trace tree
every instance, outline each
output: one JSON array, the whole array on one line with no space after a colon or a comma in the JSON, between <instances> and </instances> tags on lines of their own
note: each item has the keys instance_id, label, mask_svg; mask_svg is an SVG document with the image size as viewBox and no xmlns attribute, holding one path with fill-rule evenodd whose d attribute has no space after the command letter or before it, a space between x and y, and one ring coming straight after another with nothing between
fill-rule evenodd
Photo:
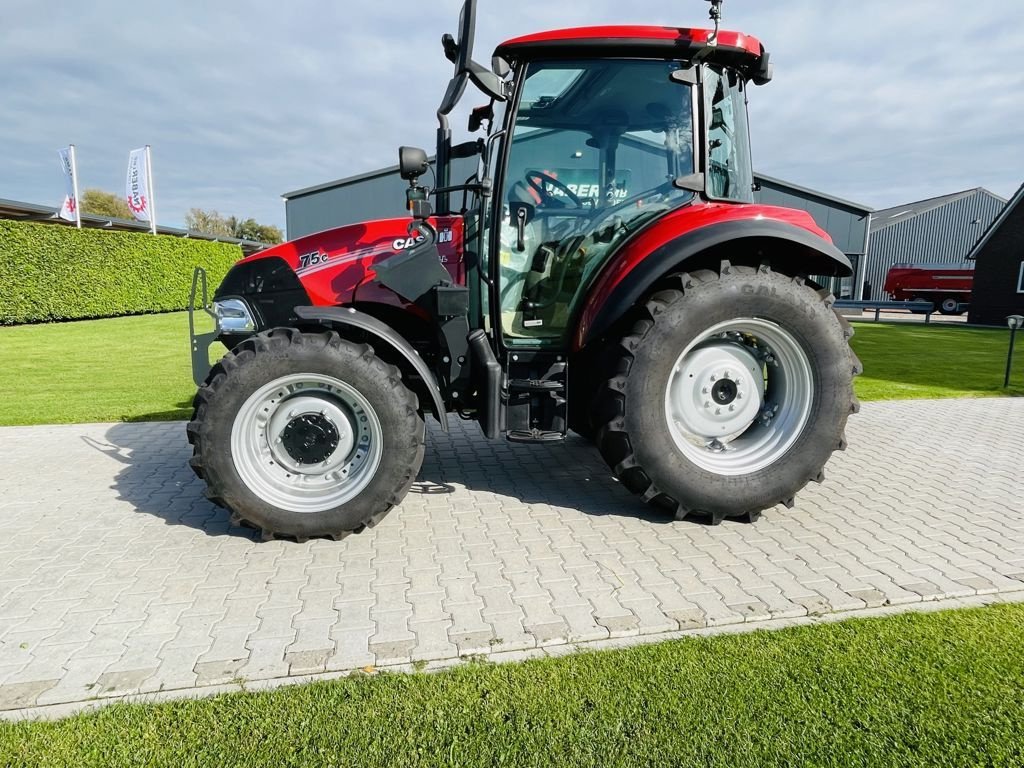
<instances>
[{"instance_id":1,"label":"tree","mask_svg":"<svg viewBox=\"0 0 1024 768\"><path fill-rule=\"evenodd\" d=\"M234 237L232 223L218 212L214 210L207 211L193 207L186 216L186 228L191 231L218 237Z\"/></svg>"},{"instance_id":2,"label":"tree","mask_svg":"<svg viewBox=\"0 0 1024 768\"><path fill-rule=\"evenodd\" d=\"M243 221L236 221L234 228L235 236L241 239L251 240L269 244L277 244L283 242L284 237L282 231L278 227L271 225L262 225L250 218Z\"/></svg>"},{"instance_id":3,"label":"tree","mask_svg":"<svg viewBox=\"0 0 1024 768\"><path fill-rule=\"evenodd\" d=\"M270 244L277 244L283 241L283 233L279 228L271 225L261 225L252 218L241 220L233 216L227 217L214 210L205 210L192 208L186 217L186 227L193 231L219 237L231 237L255 241Z\"/></svg>"},{"instance_id":4,"label":"tree","mask_svg":"<svg viewBox=\"0 0 1024 768\"><path fill-rule=\"evenodd\" d=\"M117 195L98 189L93 188L85 190L81 197L81 203L82 213L119 219L132 220L133 217L126 201Z\"/></svg>"}]
</instances>

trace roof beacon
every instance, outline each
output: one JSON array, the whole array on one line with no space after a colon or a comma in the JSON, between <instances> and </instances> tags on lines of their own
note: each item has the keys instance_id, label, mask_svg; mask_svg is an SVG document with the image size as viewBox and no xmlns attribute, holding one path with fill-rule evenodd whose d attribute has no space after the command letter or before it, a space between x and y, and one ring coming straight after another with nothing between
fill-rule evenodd
<instances>
[{"instance_id":1,"label":"roof beacon","mask_svg":"<svg viewBox=\"0 0 1024 768\"><path fill-rule=\"evenodd\" d=\"M716 47L718 43L718 39L722 16L722 7L724 0L708 0L711 4L711 8L709 13L710 17L714 23L714 33L708 38L707 45L710 47Z\"/></svg>"}]
</instances>

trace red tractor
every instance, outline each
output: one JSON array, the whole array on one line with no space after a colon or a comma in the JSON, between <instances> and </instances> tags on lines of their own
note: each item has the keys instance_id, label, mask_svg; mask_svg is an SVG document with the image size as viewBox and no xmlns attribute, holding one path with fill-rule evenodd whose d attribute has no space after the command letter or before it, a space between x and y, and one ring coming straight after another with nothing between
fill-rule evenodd
<instances>
[{"instance_id":1,"label":"red tractor","mask_svg":"<svg viewBox=\"0 0 1024 768\"><path fill-rule=\"evenodd\" d=\"M746 106L749 88L771 81L770 58L756 38L719 29L721 0L711 0L714 30L624 26L561 30L518 38L499 45L489 69L473 60L476 0L466 0L458 39L442 38L455 72L441 103L433 187L418 183L433 168L424 150L401 148L400 173L407 182L410 219L369 222L312 235L253 255L233 267L213 298L216 332L192 338L198 391L188 435L195 452L190 464L207 485L207 496L268 536L342 538L372 526L405 498L424 457L426 413L446 431L451 416L478 421L485 436L525 443L558 443L572 430L593 442L624 487L679 518L756 520L765 508L786 504L810 481L823 481L826 461L845 445L844 426L857 405L851 382L861 368L848 343L853 331L833 310L833 298L808 276L849 276L852 265L806 213L755 204ZM469 119L470 142L454 144L448 118L470 84L487 98ZM451 182L452 162L475 157L479 170L462 184ZM211 371L206 357L213 338L231 350Z\"/></svg>"}]
</instances>

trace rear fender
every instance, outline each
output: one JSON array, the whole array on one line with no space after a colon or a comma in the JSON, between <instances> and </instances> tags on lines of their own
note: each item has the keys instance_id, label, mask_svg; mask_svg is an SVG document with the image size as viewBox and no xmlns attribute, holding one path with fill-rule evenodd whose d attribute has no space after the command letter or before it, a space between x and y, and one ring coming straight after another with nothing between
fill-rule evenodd
<instances>
[{"instance_id":1,"label":"rear fender","mask_svg":"<svg viewBox=\"0 0 1024 768\"><path fill-rule=\"evenodd\" d=\"M447 411L435 376L425 362L405 338L392 328L375 317L351 308L339 307L305 307L295 307L294 312L301 320L322 325L343 332L347 328L354 328L364 332L378 339L404 358L422 380L431 397L433 411L444 432L448 431Z\"/></svg>"},{"instance_id":2,"label":"rear fender","mask_svg":"<svg viewBox=\"0 0 1024 768\"><path fill-rule=\"evenodd\" d=\"M715 268L724 260L749 259L771 263L772 267L788 274L850 276L853 268L846 255L828 241L805 228L784 222L766 219L744 219L711 224L686 233L654 249L623 275L613 261L604 271L590 292L580 317L574 340L574 350L581 349L604 334L651 291L658 281L670 274L690 269Z\"/></svg>"}]
</instances>

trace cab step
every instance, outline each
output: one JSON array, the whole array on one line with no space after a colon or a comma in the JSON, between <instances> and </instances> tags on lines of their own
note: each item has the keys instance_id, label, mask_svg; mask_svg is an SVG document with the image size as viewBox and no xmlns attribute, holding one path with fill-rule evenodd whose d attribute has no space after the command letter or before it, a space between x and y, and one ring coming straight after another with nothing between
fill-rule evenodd
<instances>
[{"instance_id":1,"label":"cab step","mask_svg":"<svg viewBox=\"0 0 1024 768\"><path fill-rule=\"evenodd\" d=\"M550 443L563 441L568 431L568 404L567 400L568 364L559 356L540 353L519 353L509 353L507 364L508 377L503 398L506 404L506 437L510 442L525 443Z\"/></svg>"}]
</instances>

